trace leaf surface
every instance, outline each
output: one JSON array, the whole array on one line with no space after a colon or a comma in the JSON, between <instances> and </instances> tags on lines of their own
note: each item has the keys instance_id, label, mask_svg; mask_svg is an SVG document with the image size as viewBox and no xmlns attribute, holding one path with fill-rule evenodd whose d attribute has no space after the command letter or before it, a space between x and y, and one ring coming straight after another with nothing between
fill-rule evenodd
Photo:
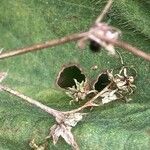
<instances>
[{"instance_id":1,"label":"leaf surface","mask_svg":"<svg viewBox=\"0 0 150 150\"><path fill-rule=\"evenodd\" d=\"M77 142L82 150L100 150L124 150L128 149L133 150L141 150L139 149L149 150L150 146L150 103L149 99L150 95L149 91L150 77L150 64L142 59L138 58L123 50L119 49L120 50L126 64L132 65L137 69L138 75L136 82L137 89L130 103L114 102L92 110L73 130ZM10 0L12 1L1 0L0 11L0 49L4 47L4 51L33 44L39 42L61 37L75 32L86 31L95 19L104 5L104 1L100 0L61 0ZM66 96L65 92L58 88L55 83L58 73L64 64L75 63L79 64L87 77L94 81L103 70L107 69L121 67L120 60L109 56L103 51L97 54L93 54L88 47L82 51L78 49L74 42L67 44L44 50L15 57L0 61L0 72L8 72L8 75L4 82L11 87L47 105L60 110L71 110L79 105L69 106L70 98ZM54 119L44 112L37 108L30 105L18 98L14 97L2 92L0 95L0 150L23 150L30 149L29 143L33 138L40 143L48 135L50 127L54 124ZM148 7L149 2L145 1L125 0L116 0L109 14L105 20L109 22L123 31L123 39L149 53L149 38L150 32L149 27L150 13ZM48 146L49 149L60 150L67 150L71 149L63 140L59 140L55 147L51 140ZM97 70L89 69L95 65L99 66Z\"/></svg>"}]
</instances>

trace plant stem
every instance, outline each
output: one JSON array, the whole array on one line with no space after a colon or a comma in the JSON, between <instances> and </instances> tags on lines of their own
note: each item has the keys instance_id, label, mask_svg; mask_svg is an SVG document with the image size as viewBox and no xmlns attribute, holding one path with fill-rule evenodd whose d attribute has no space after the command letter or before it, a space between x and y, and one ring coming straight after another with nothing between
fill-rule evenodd
<instances>
[{"instance_id":1,"label":"plant stem","mask_svg":"<svg viewBox=\"0 0 150 150\"><path fill-rule=\"evenodd\" d=\"M0 60L3 59L14 56L24 54L29 52L33 52L38 50L42 50L42 49L51 47L63 44L68 42L75 41L76 41L87 36L88 32L83 32L81 33L77 33L57 39L52 40L42 43L33 45L33 46L23 48L15 50L5 53L0 54ZM134 47L131 45L125 42L116 40L109 39L103 36L99 36L100 39L110 43L119 47L123 48L137 56L141 57L148 61L150 61L150 54L148 54L143 51L138 49L139 48Z\"/></svg>"},{"instance_id":2,"label":"plant stem","mask_svg":"<svg viewBox=\"0 0 150 150\"><path fill-rule=\"evenodd\" d=\"M51 47L58 45L60 45L68 42L75 41L76 41L83 37L88 33L85 32L83 33L77 33L70 35L57 39L51 40L41 43L36 44L31 46L18 49L10 51L10 52L0 54L0 59L4 59L10 57L23 54L30 52L32 52L43 49Z\"/></svg>"},{"instance_id":3,"label":"plant stem","mask_svg":"<svg viewBox=\"0 0 150 150\"><path fill-rule=\"evenodd\" d=\"M20 98L37 107L52 115L56 118L61 120L64 116L65 114L69 114L78 112L84 109L85 108L95 106L100 106L94 103L94 101L99 97L111 86L112 82L107 86L100 92L87 102L82 106L76 109L70 111L66 111L66 112L56 110L49 107L39 102L38 101L31 98L27 96L26 96L23 94L8 87L4 85L0 85L0 89L4 91Z\"/></svg>"},{"instance_id":4,"label":"plant stem","mask_svg":"<svg viewBox=\"0 0 150 150\"><path fill-rule=\"evenodd\" d=\"M68 42L75 41L86 38L88 34L88 32L80 32L82 33L77 33L70 35L57 39L52 40L41 43L36 44L31 46L18 49L10 51L11 52L1 53L0 56L0 60L3 59L14 56L24 54L26 53L35 51L51 47L63 44ZM139 56L143 58L148 61L150 61L150 54L148 54L129 44L122 41L114 40L109 39L103 36L98 37L102 40L103 40L117 46L125 49L137 56ZM108 1L105 7L102 12L98 17L95 22L95 23L99 23L104 17L110 8L113 2L113 0L108 0Z\"/></svg>"},{"instance_id":5,"label":"plant stem","mask_svg":"<svg viewBox=\"0 0 150 150\"><path fill-rule=\"evenodd\" d=\"M98 23L102 21L105 16L108 12L111 6L112 6L113 0L109 0L106 5L102 12L101 13L97 18L95 22L96 23Z\"/></svg>"},{"instance_id":6,"label":"plant stem","mask_svg":"<svg viewBox=\"0 0 150 150\"><path fill-rule=\"evenodd\" d=\"M149 53L145 53L145 52L129 44L123 41L109 39L103 36L101 36L100 39L110 43L124 49L132 53L137 56L141 57L148 61L150 61L150 54Z\"/></svg>"},{"instance_id":7,"label":"plant stem","mask_svg":"<svg viewBox=\"0 0 150 150\"><path fill-rule=\"evenodd\" d=\"M3 85L0 85L0 89L7 92L20 98L37 107L52 115L56 118L59 118L63 115L62 112L59 111L51 108L45 105L44 105L41 103L27 96L26 96L23 94L8 87Z\"/></svg>"}]
</instances>

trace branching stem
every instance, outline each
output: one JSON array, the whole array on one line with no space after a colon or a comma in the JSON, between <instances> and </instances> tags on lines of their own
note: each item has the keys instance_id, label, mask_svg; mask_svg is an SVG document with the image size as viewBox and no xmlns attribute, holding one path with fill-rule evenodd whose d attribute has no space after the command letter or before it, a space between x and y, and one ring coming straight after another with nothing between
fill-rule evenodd
<instances>
[{"instance_id":1,"label":"branching stem","mask_svg":"<svg viewBox=\"0 0 150 150\"><path fill-rule=\"evenodd\" d=\"M1 53L0 56L0 60L3 59L14 56L24 54L29 52L33 52L39 50L40 50L51 47L63 44L69 42L78 40L86 35L88 33L84 32L86 33L77 33L70 35L57 39L52 40L41 43L36 44L31 46L18 49L10 51L11 52Z\"/></svg>"},{"instance_id":2,"label":"branching stem","mask_svg":"<svg viewBox=\"0 0 150 150\"><path fill-rule=\"evenodd\" d=\"M56 118L61 119L66 114L76 113L81 111L86 108L89 107L100 106L94 103L94 101L99 97L110 87L112 83L111 83L107 86L100 92L87 102L82 106L76 109L70 111L66 111L66 112L56 110L45 105L39 102L38 101L31 98L19 92L8 87L4 85L0 85L0 89L6 92L11 94L12 95L16 96L22 99L35 106L50 114Z\"/></svg>"},{"instance_id":3,"label":"branching stem","mask_svg":"<svg viewBox=\"0 0 150 150\"><path fill-rule=\"evenodd\" d=\"M36 44L31 46L18 49L10 51L11 52L1 53L0 56L0 60L10 57L23 54L30 52L35 52L33 51L41 50L47 48L48 48L59 45L64 44L68 42L77 41L86 38L88 34L88 32L80 32L82 33L77 33L70 35L57 39L51 40L41 43ZM100 36L99 38L114 45L125 49L137 56L144 58L146 60L150 61L150 54L145 53L145 52L138 49L139 48L134 47L131 45L125 42L116 40L109 39L104 36ZM113 0L109 0L102 12L98 17L95 22L95 23L99 23L104 17L110 8L112 4Z\"/></svg>"},{"instance_id":4,"label":"branching stem","mask_svg":"<svg viewBox=\"0 0 150 150\"><path fill-rule=\"evenodd\" d=\"M33 52L38 50L42 50L42 49L51 47L63 44L69 42L74 41L78 41L80 39L85 37L86 35L87 37L88 32L84 32L80 33L77 33L57 39L51 40L43 43L39 43L32 46L27 47L15 50L5 53L1 53L0 56L0 60L10 57L23 54L30 52ZM125 42L116 40L109 39L103 36L98 37L102 40L103 40L119 47L123 48L137 56L141 57L148 61L150 61L150 54L145 53L144 51L137 49L139 48L134 47L131 45Z\"/></svg>"},{"instance_id":5,"label":"branching stem","mask_svg":"<svg viewBox=\"0 0 150 150\"><path fill-rule=\"evenodd\" d=\"M0 85L0 89L6 92L11 94L12 95L16 96L22 99L35 106L43 110L48 113L57 118L59 118L63 117L64 113L65 114L75 113L80 111L87 107L91 107L96 105L92 102L95 100L102 94L103 94L106 88L109 88L107 87L111 85L109 85L102 91L99 93L97 95L87 102L82 106L81 107L70 111L62 112L49 107L39 102L38 101L31 98L27 96L26 96L23 94L4 85Z\"/></svg>"}]
</instances>

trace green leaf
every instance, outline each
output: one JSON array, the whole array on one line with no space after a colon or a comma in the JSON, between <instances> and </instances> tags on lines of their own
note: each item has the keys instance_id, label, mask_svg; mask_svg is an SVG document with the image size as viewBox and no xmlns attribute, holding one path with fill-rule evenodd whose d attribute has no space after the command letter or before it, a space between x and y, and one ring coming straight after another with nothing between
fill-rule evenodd
<instances>
[{"instance_id":1,"label":"green leaf","mask_svg":"<svg viewBox=\"0 0 150 150\"><path fill-rule=\"evenodd\" d=\"M123 150L127 149L140 150L140 149L149 150L150 146L150 103L149 98L150 68L150 64L141 58L136 57L124 50L118 49L121 53L126 64L132 65L137 69L138 75L136 82L137 90L133 96L133 100L129 103L113 102L97 108L91 111L88 116L74 128L73 132L79 145L82 150L88 149L89 150ZM0 48L4 48L4 52L12 49L27 46L39 42L61 37L73 33L87 30L91 25L105 4L102 0L43 0L10 0L12 1L1 0L0 11ZM84 71L85 75L94 81L100 72L106 69L121 67L119 59L108 56L104 51L95 55L86 47L84 51L79 50L73 42L63 45L36 52L14 57L0 61L0 72L8 72L8 76L4 83L17 90L47 105L60 110L70 110L78 105L69 106L70 100L60 88L56 86L55 82L58 74L64 64L75 63L79 64ZM0 94L0 149L5 150L23 150L30 149L29 143L34 137L38 144L49 134L49 129L54 123L54 119L46 113L37 108L30 105L20 99L2 92ZM111 11L105 20L111 24L121 29L123 33L122 39L138 47L146 52L149 52L149 37L150 33L149 26L150 14L148 6L149 1L123 0L115 1ZM49 149L67 150L71 149L62 138L55 147L50 140L49 145ZM97 70L89 69L95 65L99 66Z\"/></svg>"}]
</instances>

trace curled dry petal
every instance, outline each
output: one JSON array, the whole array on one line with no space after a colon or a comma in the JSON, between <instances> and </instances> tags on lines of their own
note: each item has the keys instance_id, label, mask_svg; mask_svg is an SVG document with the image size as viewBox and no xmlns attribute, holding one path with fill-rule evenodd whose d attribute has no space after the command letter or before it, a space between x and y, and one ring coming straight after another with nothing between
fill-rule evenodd
<instances>
[{"instance_id":1,"label":"curled dry petal","mask_svg":"<svg viewBox=\"0 0 150 150\"><path fill-rule=\"evenodd\" d=\"M89 85L87 81L87 80L80 82L82 83L78 82L75 78L74 80L75 82L75 86L71 87L70 86L66 92L67 95L73 99L72 101L74 101L78 102L80 100L85 100L87 95L89 95L91 93L96 92L92 90L91 91Z\"/></svg>"},{"instance_id":2,"label":"curled dry petal","mask_svg":"<svg viewBox=\"0 0 150 150\"><path fill-rule=\"evenodd\" d=\"M106 92L102 95L101 96L102 98L103 96L102 101L103 104L108 103L115 100L119 99L119 98L116 93L117 92L117 88L116 90L110 90Z\"/></svg>"},{"instance_id":3,"label":"curled dry petal","mask_svg":"<svg viewBox=\"0 0 150 150\"><path fill-rule=\"evenodd\" d=\"M72 127L74 127L78 122L82 120L84 114L85 116L85 113L84 113L69 113L71 114L66 114L63 116L61 122L60 119L58 123L57 119L56 117L57 124L53 125L50 130L51 130L50 133L50 137L52 137L54 145L55 144L56 144L60 136L61 137L67 142L65 143L67 143L72 146L75 150L78 150L79 148L77 144L71 131Z\"/></svg>"},{"instance_id":4,"label":"curled dry petal","mask_svg":"<svg viewBox=\"0 0 150 150\"><path fill-rule=\"evenodd\" d=\"M71 131L72 127L68 126L64 124L55 124L55 125L51 127L50 137L51 135L53 139L53 143L56 144L60 136L67 142L65 143L67 143L72 146L75 150L78 150L79 149L77 144Z\"/></svg>"}]
</instances>

